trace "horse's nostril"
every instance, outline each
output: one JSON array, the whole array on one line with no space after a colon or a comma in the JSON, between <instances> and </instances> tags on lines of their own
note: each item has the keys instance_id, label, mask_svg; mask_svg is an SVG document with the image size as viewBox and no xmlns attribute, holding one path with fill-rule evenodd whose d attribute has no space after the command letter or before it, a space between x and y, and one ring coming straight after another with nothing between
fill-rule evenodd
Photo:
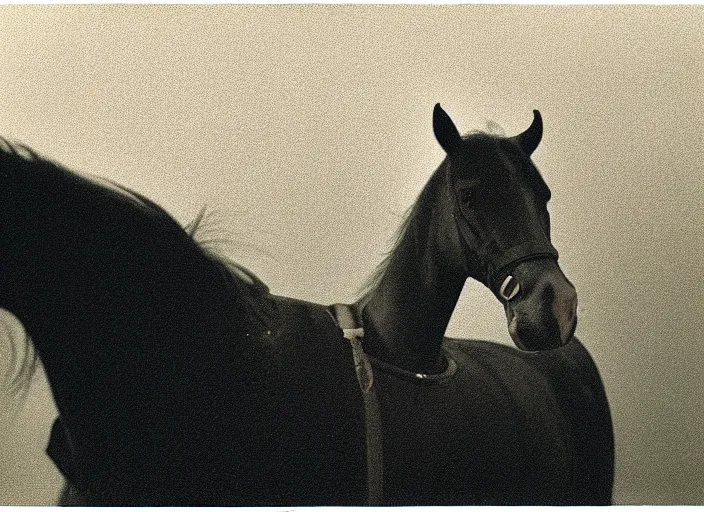
<instances>
[{"instance_id":1,"label":"horse's nostril","mask_svg":"<svg viewBox=\"0 0 704 512\"><path fill-rule=\"evenodd\" d=\"M509 301L513 299L519 293L520 289L520 284L516 278L512 275L508 275L504 280L499 290L499 294L504 300Z\"/></svg>"}]
</instances>

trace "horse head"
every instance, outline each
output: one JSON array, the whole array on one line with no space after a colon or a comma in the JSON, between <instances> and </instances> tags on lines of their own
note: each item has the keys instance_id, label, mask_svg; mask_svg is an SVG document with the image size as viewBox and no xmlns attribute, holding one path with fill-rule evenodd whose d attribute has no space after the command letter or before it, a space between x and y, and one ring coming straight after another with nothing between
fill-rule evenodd
<instances>
[{"instance_id":1,"label":"horse head","mask_svg":"<svg viewBox=\"0 0 704 512\"><path fill-rule=\"evenodd\" d=\"M434 111L433 124L435 136L447 155L445 162L448 207L457 227L458 246L462 248L463 265L467 275L485 284L503 304L511 337L518 347L525 350L540 350L556 348L567 343L573 337L577 321L577 295L574 287L565 276L557 263L558 253L551 243L548 207L550 191L530 158L542 138L542 118L536 109L532 124L526 131L514 137L499 137L483 133L476 133L462 137L447 113L437 104Z\"/></svg>"}]
</instances>

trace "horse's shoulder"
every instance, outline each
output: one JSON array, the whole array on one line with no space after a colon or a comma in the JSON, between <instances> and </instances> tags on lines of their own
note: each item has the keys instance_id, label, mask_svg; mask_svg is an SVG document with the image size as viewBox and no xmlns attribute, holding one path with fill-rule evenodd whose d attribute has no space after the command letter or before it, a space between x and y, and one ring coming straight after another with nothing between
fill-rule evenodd
<instances>
[{"instance_id":1,"label":"horse's shoulder","mask_svg":"<svg viewBox=\"0 0 704 512\"><path fill-rule=\"evenodd\" d=\"M573 338L567 345L558 349L538 352L525 352L500 343L482 340L460 339L445 339L444 349L456 362L461 371L482 374L484 380L511 390L511 394L521 403L530 408L539 402L543 403L547 400L557 404L561 410L583 410L587 407L593 407L595 411L608 411L608 405L605 392L598 369L587 349L577 338Z\"/></svg>"}]
</instances>

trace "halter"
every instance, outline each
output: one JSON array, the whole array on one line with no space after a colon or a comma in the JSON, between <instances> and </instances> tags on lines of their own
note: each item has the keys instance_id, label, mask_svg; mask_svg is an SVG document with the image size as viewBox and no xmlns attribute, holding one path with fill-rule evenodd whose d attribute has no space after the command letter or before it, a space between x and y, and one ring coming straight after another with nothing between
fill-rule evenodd
<instances>
[{"instance_id":1,"label":"halter","mask_svg":"<svg viewBox=\"0 0 704 512\"><path fill-rule=\"evenodd\" d=\"M446 173L447 191L452 202L453 215L464 250L466 261L467 269L479 269L471 277L475 278L489 288L499 299L507 302L515 298L520 290L520 283L510 274L511 270L521 263L535 259L558 259L558 252L550 242L536 241L523 242L504 250L497 247L495 242L491 241L474 250L469 242L474 238L470 228L470 223L459 205L459 201L453 188L450 172L449 155L446 164Z\"/></svg>"}]
</instances>

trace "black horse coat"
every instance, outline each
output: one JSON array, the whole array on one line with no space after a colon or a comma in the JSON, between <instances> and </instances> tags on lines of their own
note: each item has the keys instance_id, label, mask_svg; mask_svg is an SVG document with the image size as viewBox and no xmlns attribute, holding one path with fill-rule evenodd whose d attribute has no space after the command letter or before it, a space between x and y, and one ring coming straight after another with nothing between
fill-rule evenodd
<instances>
[{"instance_id":1,"label":"black horse coat","mask_svg":"<svg viewBox=\"0 0 704 512\"><path fill-rule=\"evenodd\" d=\"M432 129L447 154L403 222L396 245L379 267L360 302L366 329L365 350L385 361L434 375L417 375L370 358L376 382L370 391L358 383L357 369L366 368L357 337L340 329L330 308L271 295L262 282L197 238L205 212L185 228L149 199L122 187L83 177L40 157L28 148L0 142L0 306L18 317L45 369L60 416L48 450L86 505L182 505L523 504L592 504L609 502L613 475L613 440L608 406L596 367L582 345L570 335L576 327L576 292L558 266L549 234L548 187L530 158L542 135L542 118L537 110L529 130L510 138L478 133L462 138L450 117L436 104ZM545 353L525 353L487 342L448 340L442 338L468 276L489 286L505 306L511 335L518 346Z\"/></svg>"},{"instance_id":2,"label":"black horse coat","mask_svg":"<svg viewBox=\"0 0 704 512\"><path fill-rule=\"evenodd\" d=\"M380 402L383 439L383 505L560 504L602 504L610 502L613 473L613 443L609 409L597 369L583 345L575 339L561 349L531 354L491 342L447 339L443 348L450 364L444 374L421 379L372 359L375 387ZM203 505L358 505L367 503L367 484L364 405L356 376L350 347L327 307L269 295L270 314L259 333L263 347L255 368L245 374L234 368L231 378L238 383L241 398L231 406L232 416L212 427L197 422L198 415L183 420L191 423L174 427L178 451L163 460L146 459L140 444L121 446L115 456L121 460L143 460L142 466L115 465L116 476L77 470L72 460L71 433L57 419L47 452L71 483L94 504ZM199 466L183 463L194 449L198 454ZM119 487L104 479L122 478L124 485ZM123 492L107 494L105 490L118 488Z\"/></svg>"},{"instance_id":3,"label":"black horse coat","mask_svg":"<svg viewBox=\"0 0 704 512\"><path fill-rule=\"evenodd\" d=\"M388 505L434 504L451 505L535 505L610 504L613 475L612 425L603 386L595 366L583 345L575 338L565 347L548 352L530 353L487 341L446 339L443 347L447 356L457 363L455 374L429 380L418 380L376 365L375 380L383 416L385 470L384 477L384 497Z\"/></svg>"}]
</instances>

